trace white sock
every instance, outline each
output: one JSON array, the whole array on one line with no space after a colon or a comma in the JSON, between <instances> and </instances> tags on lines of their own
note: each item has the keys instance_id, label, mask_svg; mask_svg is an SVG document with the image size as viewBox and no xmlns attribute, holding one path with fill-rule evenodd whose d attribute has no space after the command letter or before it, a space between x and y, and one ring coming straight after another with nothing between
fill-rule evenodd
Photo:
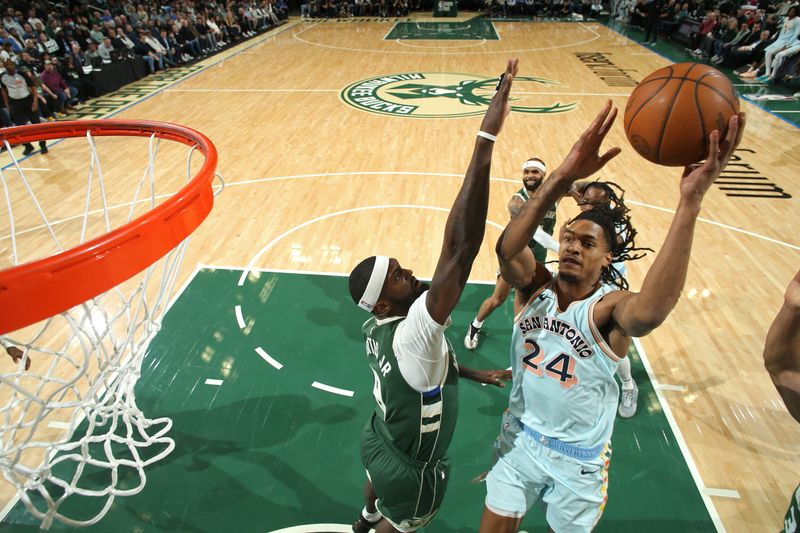
<instances>
[{"instance_id":1,"label":"white sock","mask_svg":"<svg viewBox=\"0 0 800 533\"><path fill-rule=\"evenodd\" d=\"M623 389L629 390L635 388L635 383L632 378L631 371L631 365L629 357L625 356L620 362L617 370L617 374L621 380Z\"/></svg>"},{"instance_id":2,"label":"white sock","mask_svg":"<svg viewBox=\"0 0 800 533\"><path fill-rule=\"evenodd\" d=\"M362 515L368 522L373 523L378 521L383 517L380 511L376 509L376 513L369 513L365 506L362 511Z\"/></svg>"},{"instance_id":3,"label":"white sock","mask_svg":"<svg viewBox=\"0 0 800 533\"><path fill-rule=\"evenodd\" d=\"M483 323L483 321L479 321L476 316L476 318L473 321L472 326L478 329L479 329L482 327Z\"/></svg>"}]
</instances>

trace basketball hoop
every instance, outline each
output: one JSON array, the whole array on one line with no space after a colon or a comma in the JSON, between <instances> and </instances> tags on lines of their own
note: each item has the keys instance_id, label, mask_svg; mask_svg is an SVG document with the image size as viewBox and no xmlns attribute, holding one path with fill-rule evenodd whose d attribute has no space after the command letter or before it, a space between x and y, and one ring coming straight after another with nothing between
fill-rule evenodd
<instances>
[{"instance_id":1,"label":"basketball hoop","mask_svg":"<svg viewBox=\"0 0 800 533\"><path fill-rule=\"evenodd\" d=\"M147 483L144 468L171 453L175 442L167 436L172 424L169 418L147 419L136 405L134 390L146 349L158 329L175 287L179 269L190 236L212 209L215 192L212 187L217 161L217 151L209 139L191 128L154 121L91 120L62 122L1 129L0 138L12 156L12 167L0 170L6 216L0 220L0 252L10 257L9 267L0 263L0 415L0 469L45 530L55 519L73 527L96 524L108 511L115 497L137 494ZM11 151L11 144L85 137L89 148L89 178L81 178L85 192L65 182L66 196L80 194L80 201L41 201L36 188L54 187L51 181L31 179ZM127 188L103 173L97 148L99 137L116 147L117 156L133 149L136 142L148 144L147 160L141 177L131 180ZM173 141L167 151L188 145L184 181L175 177L177 170L157 180L156 161L162 141ZM72 515L74 495L90 499L91 503ZM83 208L77 215L65 216L61 213L78 203ZM191 159L198 150L205 157L201 165ZM6 357L5 351L20 356L14 364ZM168 187L170 194L156 194L161 186ZM39 258L49 246L55 252Z\"/></svg>"}]
</instances>

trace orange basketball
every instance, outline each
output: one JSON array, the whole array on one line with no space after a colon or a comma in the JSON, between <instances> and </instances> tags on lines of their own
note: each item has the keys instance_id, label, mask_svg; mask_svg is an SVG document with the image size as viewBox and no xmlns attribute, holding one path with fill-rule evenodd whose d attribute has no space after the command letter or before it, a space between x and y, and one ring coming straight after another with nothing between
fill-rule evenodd
<instances>
[{"instance_id":1,"label":"orange basketball","mask_svg":"<svg viewBox=\"0 0 800 533\"><path fill-rule=\"evenodd\" d=\"M696 63L679 63L657 70L642 80L630 95L624 114L624 127L628 140L637 152L651 162L667 166L683 166L697 162L708 157L708 135L717 128L722 136L730 117L739 112L738 96L733 86L726 76L712 66Z\"/></svg>"}]
</instances>

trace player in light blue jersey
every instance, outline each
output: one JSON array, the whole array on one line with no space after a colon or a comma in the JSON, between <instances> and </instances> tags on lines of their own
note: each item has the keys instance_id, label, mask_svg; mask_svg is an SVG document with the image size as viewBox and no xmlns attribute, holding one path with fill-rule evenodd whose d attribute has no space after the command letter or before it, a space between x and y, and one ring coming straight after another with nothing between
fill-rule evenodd
<instances>
[{"instance_id":1,"label":"player in light blue jersey","mask_svg":"<svg viewBox=\"0 0 800 533\"><path fill-rule=\"evenodd\" d=\"M717 130L709 135L709 155L705 163L686 166L680 184L680 200L664 243L637 294L628 290L624 278L616 277L609 266L635 251L631 230L621 244L616 238L619 223L631 224L625 212L600 206L582 213L568 223L560 239L559 268L556 277L534 259L526 244L549 206L578 180L588 178L622 151L614 147L601 155L599 150L618 113L609 101L562 162L500 235L496 248L503 278L517 290L511 351L513 382L509 403L496 446L498 459L486 478L487 492L480 533L514 533L528 510L536 501L544 505L550 530L565 533L591 531L605 507L612 434L618 389L614 377L618 361L626 355L632 337L645 336L664 321L676 303L685 282L694 230L704 195L727 164L744 131L744 113L731 117L723 140Z\"/></svg>"},{"instance_id":2,"label":"player in light blue jersey","mask_svg":"<svg viewBox=\"0 0 800 533\"><path fill-rule=\"evenodd\" d=\"M583 193L578 200L578 204L582 212L588 211L598 206L604 206L608 208L620 206L627 211L624 201L624 190L613 182L595 181L587 183L583 189ZM624 418L631 418L636 415L638 404L638 388L631 372L631 364L628 357L624 357L618 362L617 374L622 385L621 395L617 413ZM626 273L626 267L624 261L614 261L610 267L613 274L624 279ZM614 225L617 233L617 243L623 243L628 237L628 229L626 224L621 223Z\"/></svg>"}]
</instances>

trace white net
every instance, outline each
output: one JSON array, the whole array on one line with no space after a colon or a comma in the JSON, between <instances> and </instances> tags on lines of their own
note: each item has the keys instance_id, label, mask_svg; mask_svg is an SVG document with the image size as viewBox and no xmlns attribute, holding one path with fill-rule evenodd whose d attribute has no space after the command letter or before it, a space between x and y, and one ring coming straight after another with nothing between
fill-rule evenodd
<instances>
[{"instance_id":1,"label":"white net","mask_svg":"<svg viewBox=\"0 0 800 533\"><path fill-rule=\"evenodd\" d=\"M146 468L169 454L175 446L169 434L172 423L168 418L148 418L136 405L135 387L150 340L155 335L173 295L188 239L136 276L106 292L53 317L0 337L0 468L29 511L47 528L56 520L72 526L86 526L100 521L117 497L137 494L147 482ZM25 168L14 157L10 167L0 171L6 215L0 222L0 269L19 265L66 249L108 232L156 206L197 172L196 146L184 157L187 146L166 141L162 144L172 146L164 179L155 169L162 141L154 135L143 139L96 139L87 133L85 146L69 145L68 158L84 158L82 177L70 182L64 172ZM97 145L102 140L114 154L116 174L132 167L135 140L148 144L144 171L126 179L104 176ZM69 206L81 206L73 213ZM85 159L88 154L88 181Z\"/></svg>"}]
</instances>

